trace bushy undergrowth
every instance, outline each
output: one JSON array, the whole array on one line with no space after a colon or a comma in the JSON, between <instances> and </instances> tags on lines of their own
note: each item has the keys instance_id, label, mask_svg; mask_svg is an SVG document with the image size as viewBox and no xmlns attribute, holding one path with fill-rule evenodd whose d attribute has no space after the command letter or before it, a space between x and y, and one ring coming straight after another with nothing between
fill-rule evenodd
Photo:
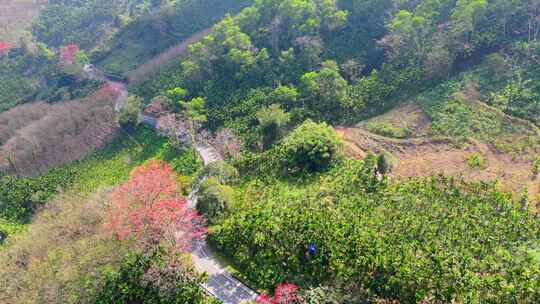
<instances>
[{"instance_id":1,"label":"bushy undergrowth","mask_svg":"<svg viewBox=\"0 0 540 304\"><path fill-rule=\"evenodd\" d=\"M178 202L183 202L170 209L169 200L151 202L128 216L128 220L147 211L145 219L141 221L146 225L151 220L164 222L134 232L128 237L112 227L110 220L118 214L111 213L111 206L117 204L118 195L125 192L127 187L119 186L112 192L109 187L100 188L92 194L82 192L59 195L47 203L41 212L37 214L25 232L10 237L5 247L0 249L0 302L5 303L147 303L213 303L206 295L200 285L204 278L194 271L184 250L178 251L166 245L170 239L166 237L161 238L161 233L175 232L179 237L173 244L182 241L189 247L193 240L186 234L177 232L193 224L195 217L183 218L192 214L186 207L185 199L178 197ZM150 166L159 171L145 172L150 167L140 167L131 174L131 185L128 190L135 188L145 198L152 200L167 191L176 193L177 181L171 167L154 161ZM139 202L129 201L119 212L128 212ZM154 164L162 164L168 170L165 177ZM142 230L153 236L152 241L144 243L149 240L142 236ZM177 220L163 218L167 212ZM145 174L146 181L140 184L141 174ZM174 229L163 227L167 224L175 225ZM159 191L149 196L148 191ZM158 232L159 227L164 231Z\"/></svg>"},{"instance_id":2,"label":"bushy undergrowth","mask_svg":"<svg viewBox=\"0 0 540 304\"><path fill-rule=\"evenodd\" d=\"M398 299L403 303L431 302L498 303L518 302L531 303L540 296L540 261L534 258L540 249L539 223L536 217L520 207L507 195L498 191L488 184L468 184L454 179L432 178L402 182L378 182L373 173L372 164L366 165L357 161L345 161L327 173L295 183L279 179L261 177L241 183L230 216L215 228L211 238L225 252L231 256L246 276L259 287L270 288L283 281L295 282L305 287L345 282L366 290L368 297ZM316 249L315 253L307 250L313 245Z\"/></svg>"},{"instance_id":3,"label":"bushy undergrowth","mask_svg":"<svg viewBox=\"0 0 540 304\"><path fill-rule=\"evenodd\" d=\"M88 197L76 195L63 195L48 203L44 211L38 215L25 232L9 238L7 247L0 249L0 302L5 303L84 303L89 301L93 289L98 287L100 272L111 266L120 262L127 250L104 229L102 225L107 195L102 190L99 194Z\"/></svg>"},{"instance_id":4,"label":"bushy undergrowth","mask_svg":"<svg viewBox=\"0 0 540 304\"><path fill-rule=\"evenodd\" d=\"M448 136L458 144L462 144L469 140L479 140L492 144L498 149L504 152L527 153L534 151L540 143L538 128L527 122L508 117L498 109L487 106L482 102L480 93L473 87L474 83L463 79L457 78L428 90L417 96L416 100L432 120L432 128L434 135Z\"/></svg>"},{"instance_id":5,"label":"bushy undergrowth","mask_svg":"<svg viewBox=\"0 0 540 304\"><path fill-rule=\"evenodd\" d=\"M188 303L192 304L217 303L208 297L200 285L205 281L200 275L195 274L193 269L183 266L187 261L181 261L176 267L168 261L172 258L159 250L150 255L143 255L134 253L127 255L118 269L106 271L103 284L94 296L96 304L135 303L180 304ZM182 258L176 257L180 261Z\"/></svg>"},{"instance_id":6,"label":"bushy undergrowth","mask_svg":"<svg viewBox=\"0 0 540 304\"><path fill-rule=\"evenodd\" d=\"M166 138L157 136L153 131L145 127L141 127L132 134L123 133L104 149L97 152L82 160L66 166L53 169L43 175L34 177L21 177L5 176L0 179L0 216L13 222L27 222L34 211L51 198L60 192L91 193L100 187L114 185L128 178L130 171L138 165L151 158L159 158L171 162L178 173L184 175L191 175L198 169L201 163L197 156L189 149L176 151Z\"/></svg>"},{"instance_id":7,"label":"bushy undergrowth","mask_svg":"<svg viewBox=\"0 0 540 304\"><path fill-rule=\"evenodd\" d=\"M154 8L153 16L145 15L138 18L130 18L128 24L117 33L107 46L107 51L98 60L98 65L109 72L122 74L133 70L141 63L149 60L169 47L186 39L192 34L211 26L227 13L233 14L254 1L250 0L188 0L186 1L177 1L173 3L163 4L159 7Z\"/></svg>"},{"instance_id":8,"label":"bushy undergrowth","mask_svg":"<svg viewBox=\"0 0 540 304\"><path fill-rule=\"evenodd\" d=\"M366 128L371 132L377 134L393 138L406 138L413 134L411 130L405 127L398 127L390 123L384 122L372 122L367 124Z\"/></svg>"}]
</instances>

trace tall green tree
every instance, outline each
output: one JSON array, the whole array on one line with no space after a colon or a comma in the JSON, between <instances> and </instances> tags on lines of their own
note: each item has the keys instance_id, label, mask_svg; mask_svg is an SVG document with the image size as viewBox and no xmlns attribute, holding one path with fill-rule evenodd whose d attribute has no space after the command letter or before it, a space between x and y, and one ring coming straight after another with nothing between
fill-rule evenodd
<instances>
[{"instance_id":1,"label":"tall green tree","mask_svg":"<svg viewBox=\"0 0 540 304\"><path fill-rule=\"evenodd\" d=\"M283 132L283 128L289 123L290 119L290 115L283 110L280 105L276 104L272 105L262 109L257 112L256 115L259 125L259 131L262 137L263 147L265 149L267 149L278 140L281 136Z\"/></svg>"},{"instance_id":2,"label":"tall green tree","mask_svg":"<svg viewBox=\"0 0 540 304\"><path fill-rule=\"evenodd\" d=\"M341 116L344 110L351 107L350 100L347 94L348 85L346 80L340 75L338 66L335 61L325 61L319 72L310 72L303 75L300 81L303 98L307 106L315 117L322 117L330 120L334 120Z\"/></svg>"},{"instance_id":3,"label":"tall green tree","mask_svg":"<svg viewBox=\"0 0 540 304\"><path fill-rule=\"evenodd\" d=\"M181 112L186 120L188 132L194 150L197 144L197 133L202 124L207 121L206 108L206 100L202 97L198 97L186 102L180 102Z\"/></svg>"},{"instance_id":4,"label":"tall green tree","mask_svg":"<svg viewBox=\"0 0 540 304\"><path fill-rule=\"evenodd\" d=\"M139 115L143 107L143 100L140 96L132 95L127 98L126 103L122 109L119 116L119 121L122 126L132 129L139 124Z\"/></svg>"}]
</instances>

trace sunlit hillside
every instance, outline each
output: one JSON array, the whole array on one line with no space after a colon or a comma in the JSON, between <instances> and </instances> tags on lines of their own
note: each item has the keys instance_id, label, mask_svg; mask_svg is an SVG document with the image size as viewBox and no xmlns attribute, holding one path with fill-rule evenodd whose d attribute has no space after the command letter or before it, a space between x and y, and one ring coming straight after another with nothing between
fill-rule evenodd
<instances>
[{"instance_id":1,"label":"sunlit hillside","mask_svg":"<svg viewBox=\"0 0 540 304\"><path fill-rule=\"evenodd\" d=\"M0 41L7 41L13 43L17 43L20 36L23 31L28 29L32 21L32 19L38 15L40 10L47 4L48 0L0 0Z\"/></svg>"}]
</instances>

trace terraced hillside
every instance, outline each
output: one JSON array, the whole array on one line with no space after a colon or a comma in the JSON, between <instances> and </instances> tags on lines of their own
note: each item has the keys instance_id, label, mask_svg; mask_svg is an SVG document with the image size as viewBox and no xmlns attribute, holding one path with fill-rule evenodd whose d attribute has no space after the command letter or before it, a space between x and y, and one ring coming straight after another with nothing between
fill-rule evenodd
<instances>
[{"instance_id":1,"label":"terraced hillside","mask_svg":"<svg viewBox=\"0 0 540 304\"><path fill-rule=\"evenodd\" d=\"M31 24L32 20L47 3L47 0L0 0L0 40L16 43L21 33Z\"/></svg>"}]
</instances>

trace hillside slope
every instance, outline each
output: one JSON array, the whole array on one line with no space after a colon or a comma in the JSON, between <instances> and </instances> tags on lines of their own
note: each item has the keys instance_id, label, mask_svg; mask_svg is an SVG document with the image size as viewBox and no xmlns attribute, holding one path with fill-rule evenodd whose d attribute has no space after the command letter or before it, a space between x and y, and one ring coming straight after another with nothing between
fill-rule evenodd
<instances>
[{"instance_id":1,"label":"hillside slope","mask_svg":"<svg viewBox=\"0 0 540 304\"><path fill-rule=\"evenodd\" d=\"M13 43L17 43L22 32L29 29L33 19L38 15L41 9L47 5L48 0L0 0L0 41L5 41Z\"/></svg>"}]
</instances>

